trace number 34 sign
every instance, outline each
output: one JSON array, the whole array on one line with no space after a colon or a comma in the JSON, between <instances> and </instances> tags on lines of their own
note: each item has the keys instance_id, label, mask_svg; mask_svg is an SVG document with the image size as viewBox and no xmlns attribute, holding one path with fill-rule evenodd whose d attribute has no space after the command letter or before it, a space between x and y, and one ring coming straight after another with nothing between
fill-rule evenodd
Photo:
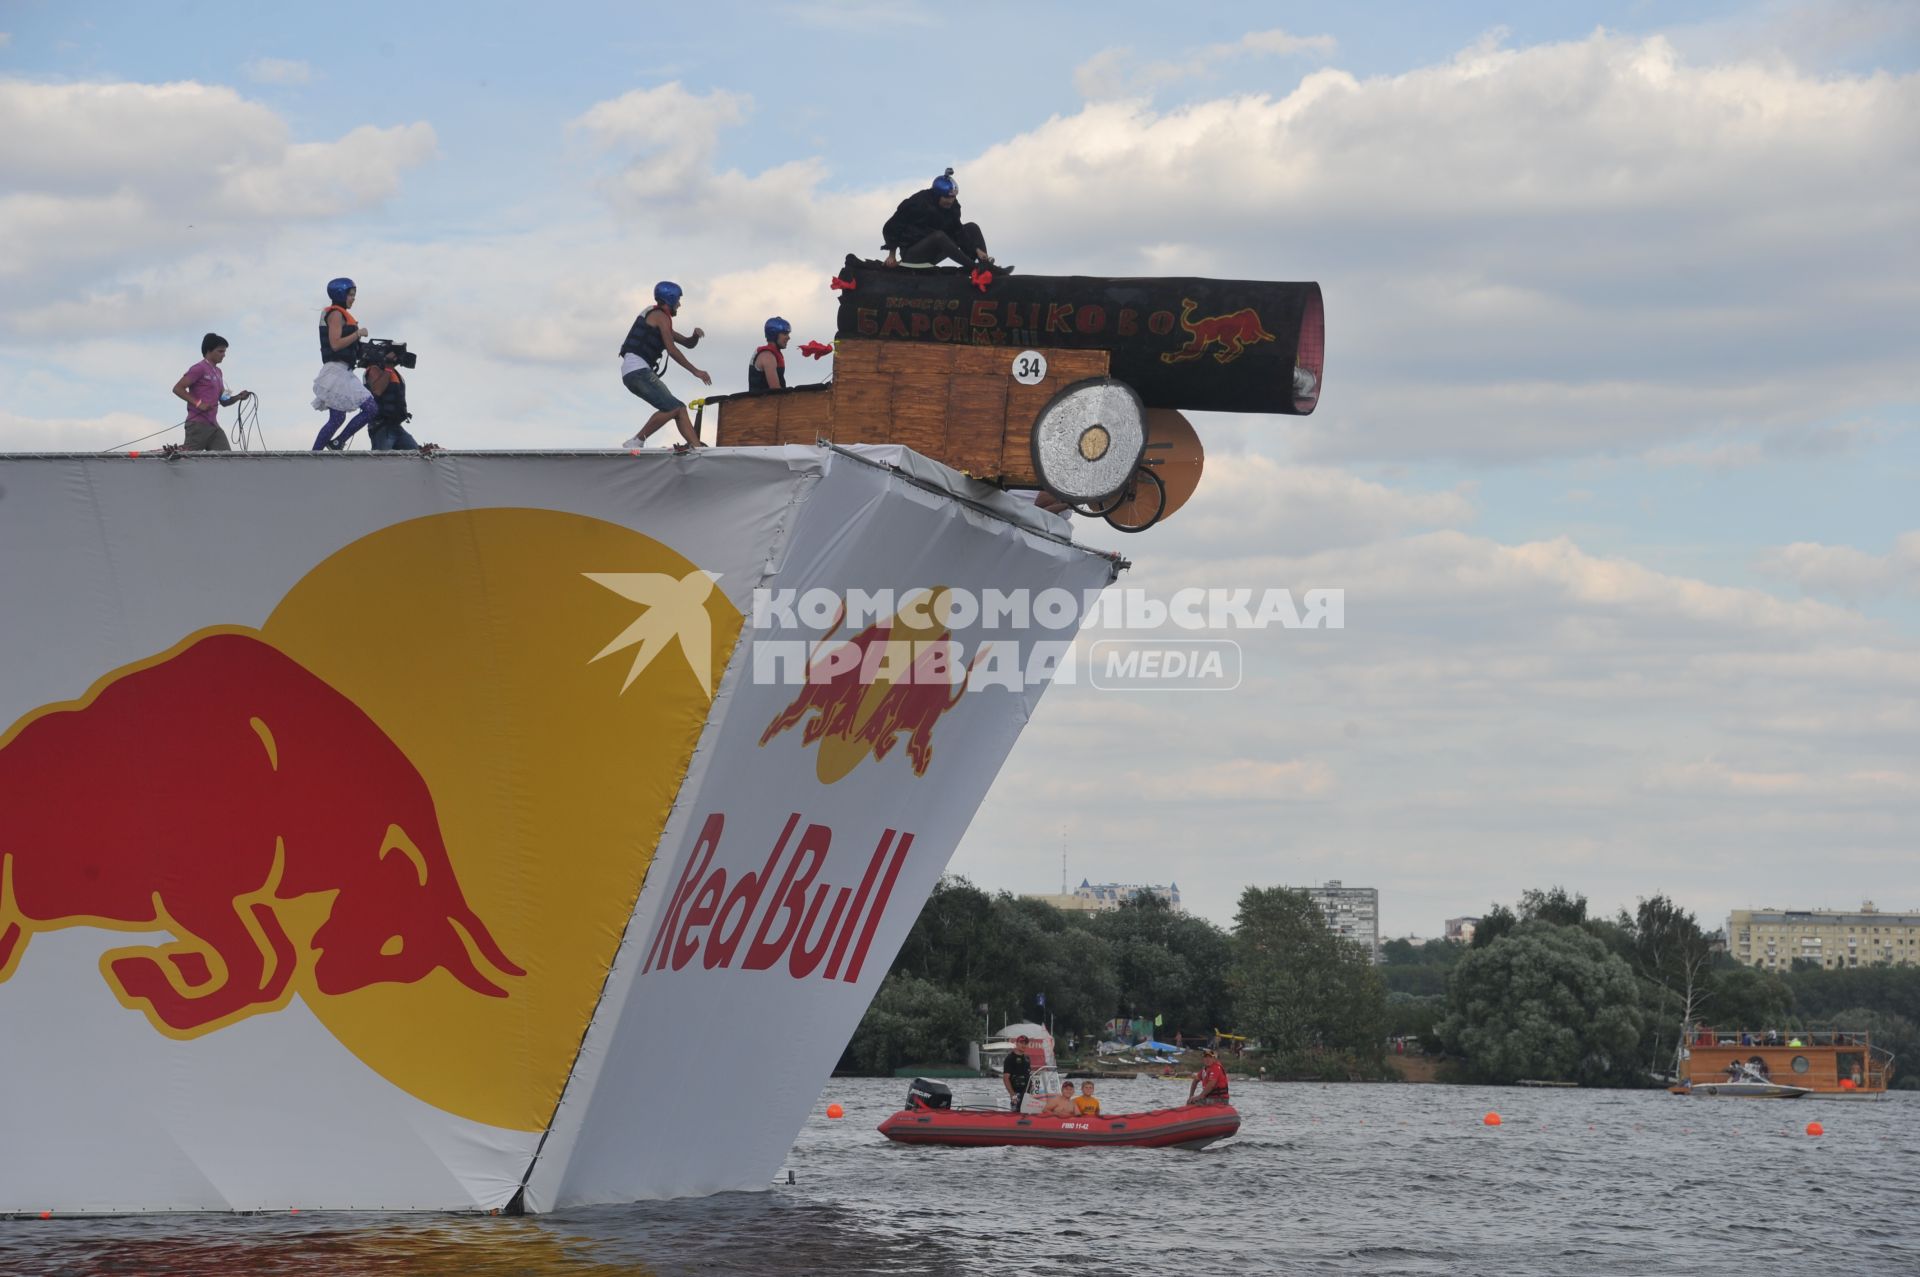
<instances>
[{"instance_id":1,"label":"number 34 sign","mask_svg":"<svg viewBox=\"0 0 1920 1277\"><path fill-rule=\"evenodd\" d=\"M1012 375L1019 384L1030 386L1038 384L1045 378L1047 371L1047 361L1044 355L1034 350L1025 350L1015 357L1012 367Z\"/></svg>"}]
</instances>

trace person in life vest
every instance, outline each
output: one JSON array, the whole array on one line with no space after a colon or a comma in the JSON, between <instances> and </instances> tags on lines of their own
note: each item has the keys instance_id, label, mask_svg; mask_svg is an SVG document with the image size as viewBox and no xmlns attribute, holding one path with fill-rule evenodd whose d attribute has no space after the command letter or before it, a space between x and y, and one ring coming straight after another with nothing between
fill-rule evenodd
<instances>
[{"instance_id":1,"label":"person in life vest","mask_svg":"<svg viewBox=\"0 0 1920 1277\"><path fill-rule=\"evenodd\" d=\"M1020 1035L1006 1055L1002 1068L1002 1081L1009 1097L1011 1110L1020 1112L1031 1082L1032 1061L1027 1052L1028 1039L1027 1035Z\"/></svg>"},{"instance_id":2,"label":"person in life vest","mask_svg":"<svg viewBox=\"0 0 1920 1277\"><path fill-rule=\"evenodd\" d=\"M322 312L319 327L321 369L313 384L313 407L329 414L313 445L313 451L342 449L350 437L373 419L377 412L376 399L352 374L367 330L359 324L349 309L357 299L357 287L352 279L342 277L331 280L326 287L330 303ZM344 431L335 436L349 413L355 414Z\"/></svg>"},{"instance_id":3,"label":"person in life vest","mask_svg":"<svg viewBox=\"0 0 1920 1277\"><path fill-rule=\"evenodd\" d=\"M1213 1048L1203 1048L1201 1067L1190 1087L1189 1104L1224 1104L1229 1102L1229 1090L1228 1077Z\"/></svg>"},{"instance_id":4,"label":"person in life vest","mask_svg":"<svg viewBox=\"0 0 1920 1277\"><path fill-rule=\"evenodd\" d=\"M1014 268L998 263L986 250L983 234L976 223L963 222L958 199L958 188L950 167L927 188L905 198L882 228L887 265L930 266L950 259L965 267L985 266L1006 274Z\"/></svg>"},{"instance_id":5,"label":"person in life vest","mask_svg":"<svg viewBox=\"0 0 1920 1277\"><path fill-rule=\"evenodd\" d=\"M365 385L377 402L377 416L367 431L373 451L410 450L421 447L404 425L412 416L408 409L405 384L399 369L391 363L374 363L365 372Z\"/></svg>"},{"instance_id":6,"label":"person in life vest","mask_svg":"<svg viewBox=\"0 0 1920 1277\"><path fill-rule=\"evenodd\" d=\"M766 343L756 349L748 369L748 387L750 394L788 389L785 371L784 350L790 342L791 324L783 318L776 316L768 319L764 327Z\"/></svg>"},{"instance_id":7,"label":"person in life vest","mask_svg":"<svg viewBox=\"0 0 1920 1277\"><path fill-rule=\"evenodd\" d=\"M635 319L620 349L622 383L634 394L657 410L636 434L622 445L629 448L644 446L646 440L670 419L677 423L685 448L701 446L685 404L672 394L662 379L669 357L710 387L711 376L694 365L681 353L681 348L693 349L704 335L704 330L696 327L690 335L680 335L672 325L684 295L682 288L672 281L659 281L653 291L654 303Z\"/></svg>"}]
</instances>

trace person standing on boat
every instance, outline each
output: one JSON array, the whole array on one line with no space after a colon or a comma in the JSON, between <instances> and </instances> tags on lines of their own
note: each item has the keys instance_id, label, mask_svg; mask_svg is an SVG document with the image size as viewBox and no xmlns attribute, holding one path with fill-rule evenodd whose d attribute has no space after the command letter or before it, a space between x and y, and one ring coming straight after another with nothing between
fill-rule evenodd
<instances>
[{"instance_id":1,"label":"person standing on boat","mask_svg":"<svg viewBox=\"0 0 1920 1277\"><path fill-rule=\"evenodd\" d=\"M1008 1052L1002 1067L1002 1081L1009 1097L1012 1111L1020 1112L1031 1082L1032 1062L1027 1052L1028 1038L1025 1034L1015 1038L1015 1044Z\"/></svg>"},{"instance_id":2,"label":"person standing on boat","mask_svg":"<svg viewBox=\"0 0 1920 1277\"><path fill-rule=\"evenodd\" d=\"M1200 1069L1190 1087L1188 1104L1224 1104L1229 1102L1229 1088L1228 1077L1213 1048L1209 1047L1202 1050L1203 1057Z\"/></svg>"}]
</instances>

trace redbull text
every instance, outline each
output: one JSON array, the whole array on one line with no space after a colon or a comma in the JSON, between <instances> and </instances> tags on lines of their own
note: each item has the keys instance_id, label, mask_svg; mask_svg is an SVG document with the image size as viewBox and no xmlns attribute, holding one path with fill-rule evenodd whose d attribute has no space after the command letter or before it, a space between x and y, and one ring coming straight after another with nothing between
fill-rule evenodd
<instances>
[{"instance_id":1,"label":"redbull text","mask_svg":"<svg viewBox=\"0 0 1920 1277\"><path fill-rule=\"evenodd\" d=\"M706 969L739 967L749 971L770 970L784 959L786 971L793 979L804 979L819 971L822 979L856 983L914 835L889 828L883 831L857 888L816 882L834 836L828 827L810 822L794 843L800 813L790 815L772 851L757 872L737 870L730 889L727 869L711 866L722 840L724 815L709 815L654 931L643 971L683 969L699 953ZM830 895L833 901L823 922L819 915Z\"/></svg>"}]
</instances>

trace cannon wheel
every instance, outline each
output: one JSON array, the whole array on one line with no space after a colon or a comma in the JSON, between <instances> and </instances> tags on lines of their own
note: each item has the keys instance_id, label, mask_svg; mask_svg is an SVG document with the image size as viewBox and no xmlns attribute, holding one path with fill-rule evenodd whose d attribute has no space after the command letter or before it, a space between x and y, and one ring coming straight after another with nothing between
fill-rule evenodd
<instances>
[{"instance_id":1,"label":"cannon wheel","mask_svg":"<svg viewBox=\"0 0 1920 1277\"><path fill-rule=\"evenodd\" d=\"M1167 493L1165 485L1155 472L1145 465L1135 470L1121 493L1119 502L1104 513L1108 524L1121 532L1132 533L1142 532L1158 521L1167 509Z\"/></svg>"},{"instance_id":2,"label":"cannon wheel","mask_svg":"<svg viewBox=\"0 0 1920 1277\"><path fill-rule=\"evenodd\" d=\"M1035 473L1041 484L1070 505L1099 516L1111 509L1111 499L1125 488L1133 471L1139 466L1146 442L1146 410L1137 393L1128 385L1108 376L1078 380L1057 392L1037 414L1032 427L1030 444Z\"/></svg>"}]
</instances>

